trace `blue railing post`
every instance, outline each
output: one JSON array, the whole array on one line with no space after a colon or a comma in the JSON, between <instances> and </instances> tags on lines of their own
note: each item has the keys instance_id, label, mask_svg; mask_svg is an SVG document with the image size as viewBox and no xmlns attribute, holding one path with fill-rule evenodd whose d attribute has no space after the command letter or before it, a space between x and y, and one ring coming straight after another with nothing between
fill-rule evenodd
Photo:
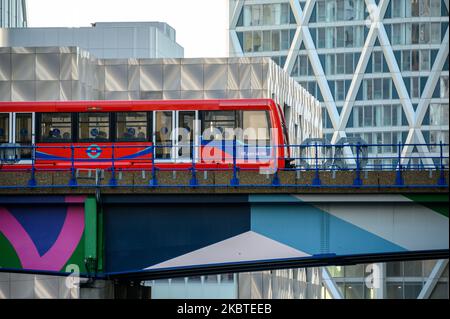
<instances>
[{"instance_id":1,"label":"blue railing post","mask_svg":"<svg viewBox=\"0 0 450 319\"><path fill-rule=\"evenodd\" d=\"M402 161L401 154L402 149L401 145L401 142L399 142L398 145L398 162L396 174L395 184L399 186L400 186L404 185L404 181L402 175L402 164L401 159Z\"/></svg>"},{"instance_id":2,"label":"blue railing post","mask_svg":"<svg viewBox=\"0 0 450 319\"><path fill-rule=\"evenodd\" d=\"M189 185L193 187L198 186L198 180L196 176L196 169L195 152L195 146L194 144L192 155L191 153L192 159L192 165L191 169L192 173L192 176L190 180Z\"/></svg>"},{"instance_id":3,"label":"blue railing post","mask_svg":"<svg viewBox=\"0 0 450 319\"><path fill-rule=\"evenodd\" d=\"M230 182L230 185L233 186L237 186L239 185L239 181L237 173L238 171L236 157L237 157L236 142L236 136L233 140L233 176Z\"/></svg>"},{"instance_id":4,"label":"blue railing post","mask_svg":"<svg viewBox=\"0 0 450 319\"><path fill-rule=\"evenodd\" d=\"M77 185L76 173L75 166L75 162L74 164L75 158L74 160L75 153L75 149L73 144L71 144L71 177L69 182L69 186L72 187L78 186Z\"/></svg>"},{"instance_id":5,"label":"blue railing post","mask_svg":"<svg viewBox=\"0 0 450 319\"><path fill-rule=\"evenodd\" d=\"M446 181L444 171L445 169L443 159L444 161L443 152L443 144L441 140L440 143L440 175L438 181L438 185L440 186L444 186L446 185Z\"/></svg>"},{"instance_id":6,"label":"blue railing post","mask_svg":"<svg viewBox=\"0 0 450 319\"><path fill-rule=\"evenodd\" d=\"M320 186L321 184L320 176L319 171L318 154L318 146L316 141L315 143L315 176L312 181L312 185L316 186Z\"/></svg>"},{"instance_id":7,"label":"blue railing post","mask_svg":"<svg viewBox=\"0 0 450 319\"><path fill-rule=\"evenodd\" d=\"M362 180L360 176L360 155L359 156L360 150L360 142L357 142L356 149L356 176L353 183L354 186L361 186L362 184Z\"/></svg>"},{"instance_id":8,"label":"blue railing post","mask_svg":"<svg viewBox=\"0 0 450 319\"><path fill-rule=\"evenodd\" d=\"M117 187L117 181L115 175L115 146L116 145L112 144L111 149L112 153L111 158L112 162L111 173L111 177L109 181L109 186L115 187L116 185Z\"/></svg>"},{"instance_id":9,"label":"blue railing post","mask_svg":"<svg viewBox=\"0 0 450 319\"><path fill-rule=\"evenodd\" d=\"M150 186L154 187L158 186L157 176L156 172L155 161L155 153L156 155L155 149L155 145L153 144L151 145L152 163L152 176L150 180Z\"/></svg>"},{"instance_id":10,"label":"blue railing post","mask_svg":"<svg viewBox=\"0 0 450 319\"><path fill-rule=\"evenodd\" d=\"M278 174L278 152L280 145L275 145L275 149L274 156L275 159L274 164L274 169L275 169L273 178L272 179L272 186L280 186L280 182Z\"/></svg>"},{"instance_id":11,"label":"blue railing post","mask_svg":"<svg viewBox=\"0 0 450 319\"><path fill-rule=\"evenodd\" d=\"M35 153L34 151L35 147L36 146L32 145L32 161L31 174L30 179L28 182L28 187L35 187L37 184L35 177ZM19 150L20 152L20 149Z\"/></svg>"}]
</instances>

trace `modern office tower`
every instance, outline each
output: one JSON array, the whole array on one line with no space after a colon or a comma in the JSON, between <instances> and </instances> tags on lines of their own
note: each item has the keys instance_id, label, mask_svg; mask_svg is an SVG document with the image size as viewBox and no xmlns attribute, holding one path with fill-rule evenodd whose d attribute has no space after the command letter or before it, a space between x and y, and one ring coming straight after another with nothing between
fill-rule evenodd
<instances>
[{"instance_id":1,"label":"modern office tower","mask_svg":"<svg viewBox=\"0 0 450 319\"><path fill-rule=\"evenodd\" d=\"M75 46L85 50L98 58L126 59L129 58L180 58L184 57L184 49L176 41L176 31L166 23L160 22L103 22L101 23L94 23L91 27L69 28L16 28L0 30L0 36L3 35L3 42L0 38L0 46L5 47L54 47Z\"/></svg>"},{"instance_id":2,"label":"modern office tower","mask_svg":"<svg viewBox=\"0 0 450 319\"><path fill-rule=\"evenodd\" d=\"M26 0L0 0L0 28L19 28L27 26L27 19Z\"/></svg>"},{"instance_id":3,"label":"modern office tower","mask_svg":"<svg viewBox=\"0 0 450 319\"><path fill-rule=\"evenodd\" d=\"M230 56L270 56L315 97L320 99L323 109L324 136L334 143L345 137L360 137L368 143L391 144L385 147L369 148L370 156L377 157L369 161L375 165L392 164L389 160L381 159L382 155L393 155L400 151L413 157L420 157L421 152L439 153L439 146L434 147L403 145L397 143L449 143L449 73L448 54L449 44L448 21L448 1L438 0L277 0L270 1L255 0L230 0L229 35ZM420 163L420 159L414 158L409 163ZM431 161L422 164L434 165Z\"/></svg>"}]
</instances>

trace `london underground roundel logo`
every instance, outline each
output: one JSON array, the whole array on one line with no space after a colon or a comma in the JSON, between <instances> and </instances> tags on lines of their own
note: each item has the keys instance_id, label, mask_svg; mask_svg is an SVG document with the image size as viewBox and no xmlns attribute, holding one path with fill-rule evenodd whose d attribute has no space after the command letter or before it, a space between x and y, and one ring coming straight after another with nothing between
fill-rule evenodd
<instances>
[{"instance_id":1,"label":"london underground roundel logo","mask_svg":"<svg viewBox=\"0 0 450 319\"><path fill-rule=\"evenodd\" d=\"M91 159L95 159L99 157L101 154L102 153L102 149L97 145L93 144L94 145L91 145L87 148L86 153Z\"/></svg>"}]
</instances>

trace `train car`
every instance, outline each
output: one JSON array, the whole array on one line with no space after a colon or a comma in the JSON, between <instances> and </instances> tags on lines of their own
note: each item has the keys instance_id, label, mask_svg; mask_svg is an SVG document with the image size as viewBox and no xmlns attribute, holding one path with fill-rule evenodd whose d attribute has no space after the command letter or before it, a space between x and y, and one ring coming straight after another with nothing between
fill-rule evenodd
<instances>
[{"instance_id":1,"label":"train car","mask_svg":"<svg viewBox=\"0 0 450 319\"><path fill-rule=\"evenodd\" d=\"M0 155L0 169L27 169L32 165L38 170L61 168L67 167L108 169L112 167L124 169L145 169L154 166L162 168L187 169L195 165L197 169L223 169L235 165L241 168L255 169L263 167L284 167L289 156L289 149L285 147L289 142L281 108L272 99L242 99L238 100L184 100L142 101L68 101L46 102L0 102L0 146L3 146ZM245 134L254 129L258 134ZM244 132L240 134L230 134L230 132Z\"/></svg>"}]
</instances>

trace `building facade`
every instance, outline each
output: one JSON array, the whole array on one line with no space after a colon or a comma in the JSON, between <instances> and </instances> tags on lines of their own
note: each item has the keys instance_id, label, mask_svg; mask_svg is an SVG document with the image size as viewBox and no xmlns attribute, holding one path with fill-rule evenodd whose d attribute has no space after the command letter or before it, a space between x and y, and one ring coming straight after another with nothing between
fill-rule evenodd
<instances>
[{"instance_id":1,"label":"building facade","mask_svg":"<svg viewBox=\"0 0 450 319\"><path fill-rule=\"evenodd\" d=\"M0 0L0 28L21 28L27 26L27 11L26 0Z\"/></svg>"},{"instance_id":2,"label":"building facade","mask_svg":"<svg viewBox=\"0 0 450 319\"><path fill-rule=\"evenodd\" d=\"M7 47L60 47L75 46L85 50L98 58L122 59L133 58L180 58L184 57L184 49L176 40L176 32L171 26L166 23L160 22L104 22L100 23L94 23L91 27L69 28L16 28L0 30L0 46Z\"/></svg>"},{"instance_id":3,"label":"building facade","mask_svg":"<svg viewBox=\"0 0 450 319\"><path fill-rule=\"evenodd\" d=\"M449 77L448 52L449 44L448 21L448 1L440 0L281 0L230 0L229 35L230 56L269 56L313 95L322 102L323 111L324 135L333 144L343 137L360 137L368 143L392 144L379 149L374 147L369 149L373 164L390 164L389 160L382 159L382 155L399 153L398 143L448 143ZM438 147L402 145L400 149L405 156L420 157L420 153L437 153ZM424 164L433 165L432 161ZM412 160L418 163L419 159Z\"/></svg>"}]
</instances>

